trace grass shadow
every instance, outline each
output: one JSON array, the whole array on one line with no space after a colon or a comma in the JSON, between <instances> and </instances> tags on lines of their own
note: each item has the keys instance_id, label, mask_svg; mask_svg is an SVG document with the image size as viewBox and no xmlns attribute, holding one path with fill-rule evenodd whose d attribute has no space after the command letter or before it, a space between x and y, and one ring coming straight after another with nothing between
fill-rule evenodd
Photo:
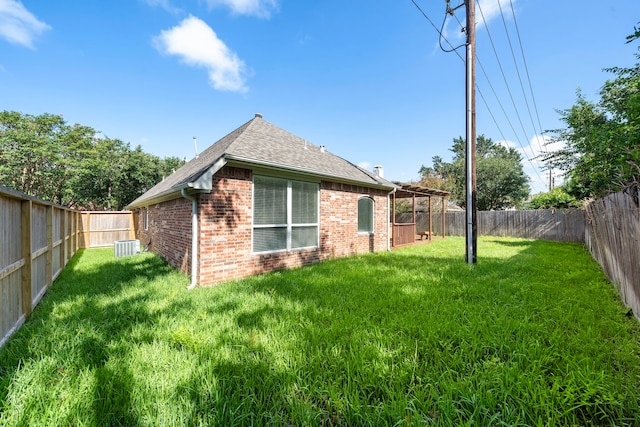
<instances>
[{"instance_id":1,"label":"grass shadow","mask_svg":"<svg viewBox=\"0 0 640 427\"><path fill-rule=\"evenodd\" d=\"M548 424L621 424L637 418L640 333L624 315L613 291L582 247L558 243L490 238L480 240L478 266L465 264L463 239L449 239L411 248L340 259L187 292L188 278L177 274L152 255L124 260L103 259L92 267L90 252L82 254L43 300L32 318L0 353L1 386L0 422L18 420L25 424L64 424L71 413L87 424L132 425L154 423L169 425L371 425ZM59 395L71 390L82 396L60 405Z\"/></svg>"},{"instance_id":2,"label":"grass shadow","mask_svg":"<svg viewBox=\"0 0 640 427\"><path fill-rule=\"evenodd\" d=\"M173 287L186 286L186 281L158 257L148 254L114 260L111 250L81 250L69 263L68 267L61 273L24 325L0 352L0 371L4 380L0 383L0 395L6 400L13 380L20 376L25 360L49 369L47 381L52 386L72 382L72 378L90 372L93 378L90 382L93 396L89 401L94 403L83 409L94 417L95 425L137 425L129 398L135 383L125 367L116 365L118 360L126 359L130 341L136 338L136 331L152 330L162 312L151 310L148 303L158 297L152 284L168 280L174 282ZM189 309L175 302L165 307L166 313ZM41 384L43 396L50 396L46 386ZM53 425L56 416L51 413Z\"/></svg>"}]
</instances>

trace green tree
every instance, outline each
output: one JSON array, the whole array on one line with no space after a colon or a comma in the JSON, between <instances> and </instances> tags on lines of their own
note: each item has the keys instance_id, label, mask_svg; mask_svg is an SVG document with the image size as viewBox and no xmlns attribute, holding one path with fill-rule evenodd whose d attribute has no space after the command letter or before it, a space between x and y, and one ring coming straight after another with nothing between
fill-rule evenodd
<instances>
[{"instance_id":1,"label":"green tree","mask_svg":"<svg viewBox=\"0 0 640 427\"><path fill-rule=\"evenodd\" d=\"M160 167L161 172L163 177L167 177L177 170L186 163L186 161L177 157L166 157L161 160Z\"/></svg>"},{"instance_id":2,"label":"green tree","mask_svg":"<svg viewBox=\"0 0 640 427\"><path fill-rule=\"evenodd\" d=\"M581 206L581 202L571 195L562 187L556 187L549 192L538 194L533 196L529 204L529 209L550 209L552 208L563 209Z\"/></svg>"},{"instance_id":3,"label":"green tree","mask_svg":"<svg viewBox=\"0 0 640 427\"><path fill-rule=\"evenodd\" d=\"M634 27L634 33L628 36L627 37L627 42L625 43L630 43L634 41L635 40L640 38L640 29L639 29L636 27Z\"/></svg>"},{"instance_id":4,"label":"green tree","mask_svg":"<svg viewBox=\"0 0 640 427\"><path fill-rule=\"evenodd\" d=\"M605 70L615 75L614 79L606 81L600 91L600 98L596 103L586 100L582 93L578 91L576 104L566 110L561 111L562 121L567 125L565 129L556 130L553 142L562 141L565 145L563 149L548 154L542 158L551 167L562 170L565 174L566 190L580 200L589 197L601 197L637 184L640 180L640 63L637 62L632 68L609 68ZM636 31L635 35L629 36L629 41L637 39L640 35ZM636 58L640 60L640 55L636 54Z\"/></svg>"},{"instance_id":5,"label":"green tree","mask_svg":"<svg viewBox=\"0 0 640 427\"><path fill-rule=\"evenodd\" d=\"M524 173L521 156L513 147L505 147L480 134L477 139L476 148L476 201L478 210L493 210L522 206L529 193L528 177ZM437 187L451 192L451 196L460 206L465 206L466 193L465 184L465 166L466 142L463 137L454 138L451 150L454 154L452 162L447 163L437 156L433 158L433 167L422 166L420 170L423 180L437 178L442 179L442 185Z\"/></svg>"},{"instance_id":6,"label":"green tree","mask_svg":"<svg viewBox=\"0 0 640 427\"><path fill-rule=\"evenodd\" d=\"M432 159L432 166L430 167L422 165L419 171L421 176L420 185L425 187L443 190L453 192L455 187L454 182L454 176L451 170L451 164L444 162L440 156L434 156Z\"/></svg>"},{"instance_id":7,"label":"green tree","mask_svg":"<svg viewBox=\"0 0 640 427\"><path fill-rule=\"evenodd\" d=\"M161 160L156 156L143 152L141 146L137 146L135 149L128 151L122 159L121 170L117 183L116 197L118 205L117 208L122 209L129 203L134 200L163 179L163 174Z\"/></svg>"},{"instance_id":8,"label":"green tree","mask_svg":"<svg viewBox=\"0 0 640 427\"><path fill-rule=\"evenodd\" d=\"M184 160L174 157L162 158L143 152L140 146L132 150L128 144L118 139L98 138L93 128L76 124L68 125L61 116L49 114L37 116L4 110L0 115L0 184L40 198L73 207L87 209L120 209L184 164Z\"/></svg>"},{"instance_id":9,"label":"green tree","mask_svg":"<svg viewBox=\"0 0 640 427\"><path fill-rule=\"evenodd\" d=\"M130 149L128 145L118 139L100 138L95 141L92 152L85 160L72 178L68 183L69 191L69 204L87 209L101 209L110 210L118 207L118 201L116 197L117 187L122 170L122 160Z\"/></svg>"},{"instance_id":10,"label":"green tree","mask_svg":"<svg viewBox=\"0 0 640 427\"><path fill-rule=\"evenodd\" d=\"M0 114L0 183L24 193L65 205L66 183L72 176L91 150L95 131L88 126L68 125L61 116L49 114L36 116L3 110Z\"/></svg>"}]
</instances>

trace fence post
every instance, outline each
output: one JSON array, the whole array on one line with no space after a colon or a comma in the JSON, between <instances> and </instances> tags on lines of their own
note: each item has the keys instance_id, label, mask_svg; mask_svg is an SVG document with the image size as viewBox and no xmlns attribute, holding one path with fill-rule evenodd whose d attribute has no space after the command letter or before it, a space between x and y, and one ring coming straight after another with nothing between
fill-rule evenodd
<instances>
[{"instance_id":1,"label":"fence post","mask_svg":"<svg viewBox=\"0 0 640 427\"><path fill-rule=\"evenodd\" d=\"M21 235L22 257L24 261L24 265L22 266L21 285L22 309L22 314L27 315L32 311L32 253L31 249L32 213L32 204L31 200L23 200L21 203Z\"/></svg>"},{"instance_id":2,"label":"fence post","mask_svg":"<svg viewBox=\"0 0 640 427\"><path fill-rule=\"evenodd\" d=\"M132 211L130 214L130 240L135 240L136 236L135 230L135 226L134 215Z\"/></svg>"},{"instance_id":3,"label":"fence post","mask_svg":"<svg viewBox=\"0 0 640 427\"><path fill-rule=\"evenodd\" d=\"M71 232L71 248L70 257L71 259L74 255L77 249L77 216L75 212L71 212L70 214L72 219L71 223L72 227Z\"/></svg>"},{"instance_id":4,"label":"fence post","mask_svg":"<svg viewBox=\"0 0 640 427\"><path fill-rule=\"evenodd\" d=\"M91 245L91 214L89 211L82 215L86 215L86 229L84 230L85 242L85 247L90 249Z\"/></svg>"},{"instance_id":5,"label":"fence post","mask_svg":"<svg viewBox=\"0 0 640 427\"><path fill-rule=\"evenodd\" d=\"M74 214L76 218L76 249L74 253L74 256L81 248L81 242L82 224L82 220L81 213L79 212L75 212Z\"/></svg>"},{"instance_id":6,"label":"fence post","mask_svg":"<svg viewBox=\"0 0 640 427\"><path fill-rule=\"evenodd\" d=\"M431 196L428 196L428 208L429 212L428 221L429 240L433 240L432 218L432 211L433 213L432 206L432 200Z\"/></svg>"},{"instance_id":7,"label":"fence post","mask_svg":"<svg viewBox=\"0 0 640 427\"><path fill-rule=\"evenodd\" d=\"M46 239L47 251L46 256L45 279L45 286L48 287L52 284L53 280L52 259L53 261L53 209L55 209L51 206L47 206L46 211Z\"/></svg>"},{"instance_id":8,"label":"fence post","mask_svg":"<svg viewBox=\"0 0 640 427\"><path fill-rule=\"evenodd\" d=\"M61 250L62 256L62 266L66 265L68 260L68 240L67 236L68 232L68 216L66 210L61 210L61 217L62 221L61 232L62 246Z\"/></svg>"},{"instance_id":9,"label":"fence post","mask_svg":"<svg viewBox=\"0 0 640 427\"><path fill-rule=\"evenodd\" d=\"M446 201L446 197L443 196L441 200L441 216L442 238L444 239L446 235L445 229L446 219L446 212L447 208Z\"/></svg>"}]
</instances>

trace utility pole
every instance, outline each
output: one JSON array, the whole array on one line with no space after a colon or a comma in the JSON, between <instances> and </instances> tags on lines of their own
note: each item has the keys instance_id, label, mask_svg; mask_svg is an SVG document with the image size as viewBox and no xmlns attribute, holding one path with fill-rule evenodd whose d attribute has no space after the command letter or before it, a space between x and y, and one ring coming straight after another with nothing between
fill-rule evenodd
<instances>
[{"instance_id":1,"label":"utility pole","mask_svg":"<svg viewBox=\"0 0 640 427\"><path fill-rule=\"evenodd\" d=\"M554 182L552 173L552 169L550 166L549 171L549 191L553 190L553 186Z\"/></svg>"},{"instance_id":2,"label":"utility pole","mask_svg":"<svg viewBox=\"0 0 640 427\"><path fill-rule=\"evenodd\" d=\"M476 109L475 86L476 82L475 69L476 43L475 6L475 0L465 0L466 6L466 33L467 37L466 50L466 159L465 163L466 169L466 219L467 223L466 232L466 263L473 265L477 263L477 221L476 198Z\"/></svg>"}]
</instances>

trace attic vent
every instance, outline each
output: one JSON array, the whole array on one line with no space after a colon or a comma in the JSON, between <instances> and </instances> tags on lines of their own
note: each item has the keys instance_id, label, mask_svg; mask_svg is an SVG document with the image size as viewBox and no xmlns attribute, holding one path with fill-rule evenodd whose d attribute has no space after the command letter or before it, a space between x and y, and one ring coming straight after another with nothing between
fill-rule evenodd
<instances>
[{"instance_id":1,"label":"attic vent","mask_svg":"<svg viewBox=\"0 0 640 427\"><path fill-rule=\"evenodd\" d=\"M258 118L263 118L263 115L260 113L255 113L255 117Z\"/></svg>"},{"instance_id":2,"label":"attic vent","mask_svg":"<svg viewBox=\"0 0 640 427\"><path fill-rule=\"evenodd\" d=\"M116 258L134 255L140 252L140 240L121 240L114 242L114 254Z\"/></svg>"},{"instance_id":3,"label":"attic vent","mask_svg":"<svg viewBox=\"0 0 640 427\"><path fill-rule=\"evenodd\" d=\"M323 153L326 151L325 145L320 145L320 152Z\"/></svg>"}]
</instances>

